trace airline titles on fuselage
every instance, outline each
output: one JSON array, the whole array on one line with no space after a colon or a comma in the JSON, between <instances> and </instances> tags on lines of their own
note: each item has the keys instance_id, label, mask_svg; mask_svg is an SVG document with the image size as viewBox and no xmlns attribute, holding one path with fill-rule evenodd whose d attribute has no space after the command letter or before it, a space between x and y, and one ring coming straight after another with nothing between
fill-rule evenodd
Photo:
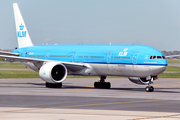
<instances>
[{"instance_id":1,"label":"airline titles on fuselage","mask_svg":"<svg viewBox=\"0 0 180 120\"><path fill-rule=\"evenodd\" d=\"M119 52L118 56L127 56L128 52L127 53L128 48L126 48L122 51L124 52Z\"/></svg>"}]
</instances>

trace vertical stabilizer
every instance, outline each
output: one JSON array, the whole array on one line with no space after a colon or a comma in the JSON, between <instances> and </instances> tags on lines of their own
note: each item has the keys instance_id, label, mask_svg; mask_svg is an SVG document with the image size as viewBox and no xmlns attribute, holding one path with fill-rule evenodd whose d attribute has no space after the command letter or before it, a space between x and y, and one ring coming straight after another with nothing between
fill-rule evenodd
<instances>
[{"instance_id":1,"label":"vertical stabilizer","mask_svg":"<svg viewBox=\"0 0 180 120\"><path fill-rule=\"evenodd\" d=\"M28 32L24 21L20 11L17 3L13 3L14 15L15 18L16 32L18 43L19 48L27 47L29 46L33 46L31 39Z\"/></svg>"}]
</instances>

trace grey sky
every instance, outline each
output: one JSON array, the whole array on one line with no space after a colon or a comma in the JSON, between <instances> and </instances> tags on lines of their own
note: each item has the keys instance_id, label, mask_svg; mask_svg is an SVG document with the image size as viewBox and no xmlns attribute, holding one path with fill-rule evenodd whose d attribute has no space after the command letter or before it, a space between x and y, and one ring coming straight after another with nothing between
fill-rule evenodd
<instances>
[{"instance_id":1,"label":"grey sky","mask_svg":"<svg viewBox=\"0 0 180 120\"><path fill-rule=\"evenodd\" d=\"M151 46L159 50L180 50L180 0L0 0L0 33L1 37L0 39L1 43L0 45L0 49L12 49L17 47L17 43L12 3L18 3L20 9L24 19L31 38L34 44L103 44L109 44L110 41L113 44L142 44Z\"/></svg>"}]
</instances>

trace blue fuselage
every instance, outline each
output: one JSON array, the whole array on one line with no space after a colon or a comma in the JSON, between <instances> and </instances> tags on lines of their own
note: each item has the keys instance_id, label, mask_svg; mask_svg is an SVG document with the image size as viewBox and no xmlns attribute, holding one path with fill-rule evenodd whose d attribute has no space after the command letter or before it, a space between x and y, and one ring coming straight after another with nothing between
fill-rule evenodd
<instances>
[{"instance_id":1,"label":"blue fuselage","mask_svg":"<svg viewBox=\"0 0 180 120\"><path fill-rule=\"evenodd\" d=\"M20 53L20 56L23 57L33 58L44 59L60 61L75 62L88 63L109 64L116 64L137 65L148 65L163 66L167 66L167 60L165 59L163 54L159 51L158 50L148 46L142 45L34 45L34 46L17 49L12 52L16 53Z\"/></svg>"}]
</instances>

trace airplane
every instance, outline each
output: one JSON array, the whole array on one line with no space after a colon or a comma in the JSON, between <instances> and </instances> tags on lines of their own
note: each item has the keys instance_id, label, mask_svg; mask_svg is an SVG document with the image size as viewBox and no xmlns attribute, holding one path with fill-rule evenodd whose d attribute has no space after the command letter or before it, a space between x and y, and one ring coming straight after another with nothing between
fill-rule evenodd
<instances>
[{"instance_id":1,"label":"airplane","mask_svg":"<svg viewBox=\"0 0 180 120\"><path fill-rule=\"evenodd\" d=\"M119 76L128 77L131 82L142 85L147 85L144 91L150 92L154 92L153 81L158 79L158 75L162 73L166 70L168 64L166 59L163 53L156 49L152 47L144 45L102 45L41 45L34 45L29 35L28 31L17 3L13 3L14 13L15 18L16 32L18 43L18 47L12 53L8 52L0 51L0 58L4 58L10 62L18 61L35 71L38 72L41 79L46 82L45 86L49 88L62 88L62 82L66 79L67 75L90 76L99 76L100 80L94 83L94 88L105 88L109 89L111 86L110 82L106 82L105 80L107 76Z\"/></svg>"}]
</instances>

